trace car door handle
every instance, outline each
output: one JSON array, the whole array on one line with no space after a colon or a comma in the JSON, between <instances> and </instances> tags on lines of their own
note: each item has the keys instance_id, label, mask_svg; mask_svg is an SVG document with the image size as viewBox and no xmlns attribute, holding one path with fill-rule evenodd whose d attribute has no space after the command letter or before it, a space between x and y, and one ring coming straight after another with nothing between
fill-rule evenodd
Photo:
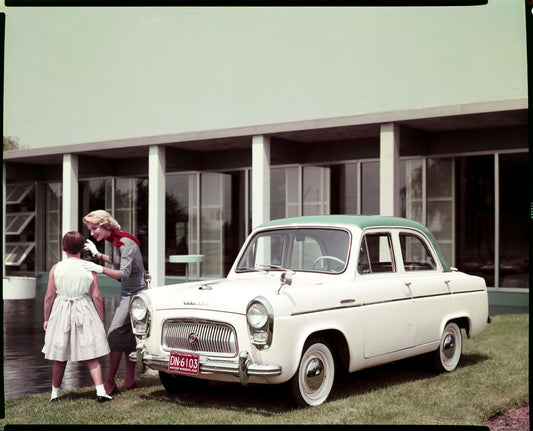
<instances>
[{"instance_id":1,"label":"car door handle","mask_svg":"<svg viewBox=\"0 0 533 431\"><path fill-rule=\"evenodd\" d=\"M339 302L342 304L352 303L355 302L355 299L344 299Z\"/></svg>"}]
</instances>

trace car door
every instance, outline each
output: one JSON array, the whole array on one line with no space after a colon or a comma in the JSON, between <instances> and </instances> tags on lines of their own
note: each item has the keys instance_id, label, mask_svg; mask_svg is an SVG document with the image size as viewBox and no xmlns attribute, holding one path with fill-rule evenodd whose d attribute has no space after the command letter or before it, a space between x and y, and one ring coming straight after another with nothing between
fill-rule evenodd
<instances>
[{"instance_id":1,"label":"car door","mask_svg":"<svg viewBox=\"0 0 533 431\"><path fill-rule=\"evenodd\" d=\"M414 305L415 344L420 345L441 339L440 334L442 318L450 311L451 304L450 275L443 272L437 262L436 256L426 238L421 234L404 230L398 234L401 251L402 262L405 273L405 281L410 287Z\"/></svg>"},{"instance_id":2,"label":"car door","mask_svg":"<svg viewBox=\"0 0 533 431\"><path fill-rule=\"evenodd\" d=\"M368 231L362 236L359 253L357 281L357 288L361 296L364 319L364 358L370 358L404 349L414 345L414 308L411 295L411 291L398 271L393 250L392 233L385 231Z\"/></svg>"}]
</instances>

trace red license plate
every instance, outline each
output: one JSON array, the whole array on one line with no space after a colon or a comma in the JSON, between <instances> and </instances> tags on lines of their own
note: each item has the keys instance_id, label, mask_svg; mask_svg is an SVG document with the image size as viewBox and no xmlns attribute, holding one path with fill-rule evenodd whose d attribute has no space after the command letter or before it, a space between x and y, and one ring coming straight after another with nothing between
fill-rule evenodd
<instances>
[{"instance_id":1,"label":"red license plate","mask_svg":"<svg viewBox=\"0 0 533 431\"><path fill-rule=\"evenodd\" d=\"M168 369L169 372L177 372L182 374L195 375L199 375L199 355L195 353L191 352L171 351L169 360Z\"/></svg>"}]
</instances>

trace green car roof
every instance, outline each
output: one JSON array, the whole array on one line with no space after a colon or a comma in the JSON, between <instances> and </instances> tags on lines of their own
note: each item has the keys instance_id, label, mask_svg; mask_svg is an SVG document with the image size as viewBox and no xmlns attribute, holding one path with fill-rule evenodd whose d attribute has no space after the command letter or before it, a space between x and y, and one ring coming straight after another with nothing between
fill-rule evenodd
<instances>
[{"instance_id":1,"label":"green car roof","mask_svg":"<svg viewBox=\"0 0 533 431\"><path fill-rule=\"evenodd\" d=\"M377 215L373 216L365 215L313 215L311 216L304 216L287 218L274 220L263 223L257 228L298 224L321 224L344 225L353 225L363 229L373 227L400 227L416 229L421 231L427 235L437 253L444 271L450 271L450 268L434 236L428 228L422 224L418 222L400 217L384 216Z\"/></svg>"}]
</instances>

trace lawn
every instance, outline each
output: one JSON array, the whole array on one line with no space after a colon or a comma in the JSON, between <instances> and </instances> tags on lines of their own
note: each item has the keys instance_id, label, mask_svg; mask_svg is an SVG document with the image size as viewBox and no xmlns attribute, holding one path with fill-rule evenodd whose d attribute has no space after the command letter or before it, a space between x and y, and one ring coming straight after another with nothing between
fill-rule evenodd
<instances>
[{"instance_id":1,"label":"lawn","mask_svg":"<svg viewBox=\"0 0 533 431\"><path fill-rule=\"evenodd\" d=\"M291 408L285 386L252 385L245 387L235 384L210 382L207 388L176 395L167 394L155 375L139 379L139 389L117 394L110 403L100 404L94 400L94 387L62 392L62 400L57 403L48 403L49 394L30 395L5 401L5 418L0 420L0 426L20 424L275 424L424 424L483 425L490 416L529 401L528 364L529 314L496 316L486 330L476 338L464 340L463 356L458 368L453 373L437 374L432 372L425 357L418 357L342 376L336 384L328 402L318 407L302 409Z\"/></svg>"}]
</instances>

